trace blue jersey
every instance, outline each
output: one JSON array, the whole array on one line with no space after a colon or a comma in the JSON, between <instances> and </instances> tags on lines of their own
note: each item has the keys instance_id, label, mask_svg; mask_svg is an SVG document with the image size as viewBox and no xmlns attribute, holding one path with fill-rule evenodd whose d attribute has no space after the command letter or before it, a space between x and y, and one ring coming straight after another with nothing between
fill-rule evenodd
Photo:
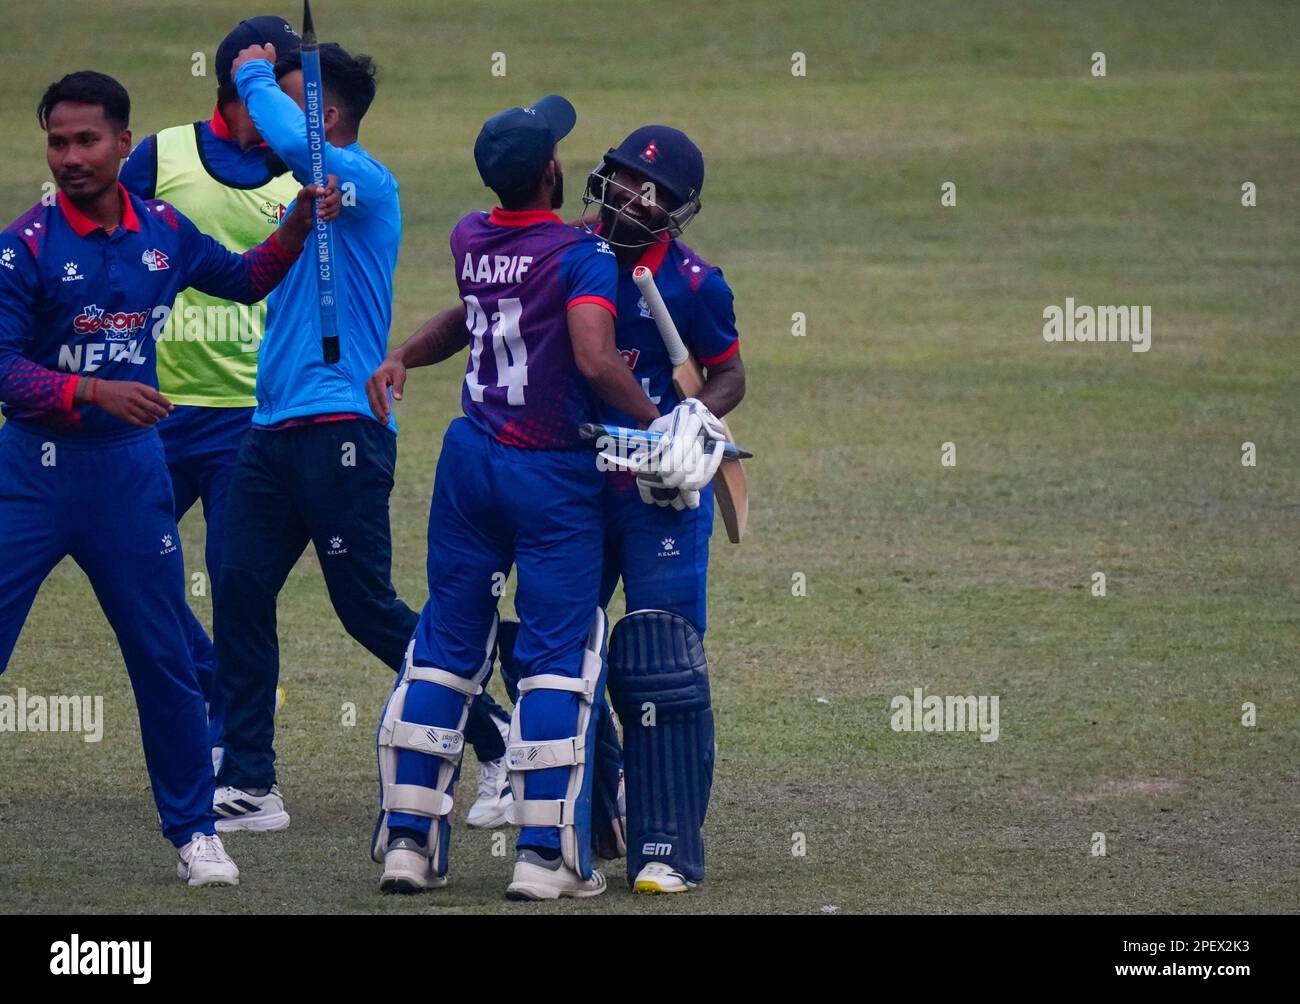
<instances>
[{"instance_id":1,"label":"blue jersey","mask_svg":"<svg viewBox=\"0 0 1300 1004\"><path fill-rule=\"evenodd\" d=\"M616 344L633 373L661 414L669 413L681 400L672 382L672 364L652 315L632 277L633 268L643 265L651 269L662 297L687 348L702 366L716 365L730 358L739 348L731 290L720 269L701 258L682 242L665 240L650 246L631 268L620 270L618 285ZM603 403L601 422L636 427L636 419Z\"/></svg>"},{"instance_id":2,"label":"blue jersey","mask_svg":"<svg viewBox=\"0 0 1300 1004\"><path fill-rule=\"evenodd\" d=\"M187 287L246 304L259 301L283 276L294 259L282 250L275 236L244 255L230 252L165 201L137 199L119 185L123 208L122 223L110 234L83 214L60 192L55 205L38 205L22 215L0 235L0 394L7 420L58 428L80 438L116 438L139 430L95 407L73 407L75 388L80 375L137 382L157 388L155 340L163 336L177 293Z\"/></svg>"},{"instance_id":3,"label":"blue jersey","mask_svg":"<svg viewBox=\"0 0 1300 1004\"><path fill-rule=\"evenodd\" d=\"M289 419L347 412L373 418L365 391L366 381L387 355L395 270L402 231L397 181L388 169L356 143L343 147L324 144L325 172L336 176L345 201L339 217L331 223L335 290L341 358L337 364L325 364L322 352L316 258L304 254L268 302L267 328L259 353L254 424L268 427ZM309 155L304 112L278 85L271 63L256 59L241 66L235 75L236 88L260 134L300 180L308 181Z\"/></svg>"},{"instance_id":4,"label":"blue jersey","mask_svg":"<svg viewBox=\"0 0 1300 1004\"><path fill-rule=\"evenodd\" d=\"M567 324L567 310L582 303L596 303L616 315L617 262L608 244L544 211L510 212L495 208L491 213L471 213L460 221L452 232L450 243L470 335L470 351L462 398L464 413L477 427L500 442L525 449L574 449L582 446L577 427L597 417L596 397L577 368Z\"/></svg>"}]
</instances>

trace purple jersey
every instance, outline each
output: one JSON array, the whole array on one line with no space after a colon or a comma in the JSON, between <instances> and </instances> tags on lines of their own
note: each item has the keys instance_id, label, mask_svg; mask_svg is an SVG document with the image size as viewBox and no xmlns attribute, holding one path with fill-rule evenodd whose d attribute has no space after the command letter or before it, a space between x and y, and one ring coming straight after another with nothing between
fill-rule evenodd
<instances>
[{"instance_id":1,"label":"purple jersey","mask_svg":"<svg viewBox=\"0 0 1300 1004\"><path fill-rule=\"evenodd\" d=\"M470 351L462 398L464 413L478 427L502 443L527 449L579 449L578 426L596 419L598 403L575 362L567 322L567 310L581 303L596 303L617 316L618 263L607 243L545 211L504 211L469 213L453 230L450 243L470 334Z\"/></svg>"}]
</instances>

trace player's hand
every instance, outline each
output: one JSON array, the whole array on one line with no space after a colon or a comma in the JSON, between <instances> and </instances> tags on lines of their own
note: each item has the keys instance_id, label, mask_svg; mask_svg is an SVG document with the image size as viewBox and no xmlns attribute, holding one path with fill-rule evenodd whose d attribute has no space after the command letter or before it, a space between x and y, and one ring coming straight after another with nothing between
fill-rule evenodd
<instances>
[{"instance_id":1,"label":"player's hand","mask_svg":"<svg viewBox=\"0 0 1300 1004\"><path fill-rule=\"evenodd\" d=\"M260 59L266 60L273 64L276 62L277 57L274 45L269 43L265 45L255 44L240 51L232 63L231 72L232 80L243 64Z\"/></svg>"},{"instance_id":2,"label":"player's hand","mask_svg":"<svg viewBox=\"0 0 1300 1004\"><path fill-rule=\"evenodd\" d=\"M390 420L392 409L388 390L392 388L392 398L401 401L407 373L406 368L395 356L389 355L369 378L366 388L367 396L373 412L378 420L385 424Z\"/></svg>"},{"instance_id":3,"label":"player's hand","mask_svg":"<svg viewBox=\"0 0 1300 1004\"><path fill-rule=\"evenodd\" d=\"M337 176L331 174L327 176L327 182L323 195L318 195L315 200L316 213L319 219L324 222L329 222L335 219L340 215L342 205L340 192L337 186Z\"/></svg>"},{"instance_id":4,"label":"player's hand","mask_svg":"<svg viewBox=\"0 0 1300 1004\"><path fill-rule=\"evenodd\" d=\"M659 477L664 487L698 492L711 482L721 463L727 440L726 428L700 401L688 397L667 416L663 416L650 427L664 436L653 453Z\"/></svg>"},{"instance_id":5,"label":"player's hand","mask_svg":"<svg viewBox=\"0 0 1300 1004\"><path fill-rule=\"evenodd\" d=\"M169 415L173 409L171 402L158 391L144 384L136 382L96 379L87 401L99 407L111 415L137 427L150 428Z\"/></svg>"},{"instance_id":6,"label":"player's hand","mask_svg":"<svg viewBox=\"0 0 1300 1004\"><path fill-rule=\"evenodd\" d=\"M322 219L327 222L337 217L341 207L341 197L337 187L337 176L329 175L325 186L309 184L303 186L298 193L292 214L287 220L307 232L313 225L313 206L317 206Z\"/></svg>"},{"instance_id":7,"label":"player's hand","mask_svg":"<svg viewBox=\"0 0 1300 1004\"><path fill-rule=\"evenodd\" d=\"M313 203L319 199L328 206L333 201L335 215L337 215L339 201L335 176L329 175L327 186L305 185L300 189L292 210L281 222L278 232L278 239L283 249L291 255L296 255L301 252L314 226L313 213Z\"/></svg>"},{"instance_id":8,"label":"player's hand","mask_svg":"<svg viewBox=\"0 0 1300 1004\"><path fill-rule=\"evenodd\" d=\"M698 508L700 503L700 491L668 488L657 482L657 476L643 474L637 476L637 486L643 503L664 507L671 507L677 511Z\"/></svg>"}]
</instances>

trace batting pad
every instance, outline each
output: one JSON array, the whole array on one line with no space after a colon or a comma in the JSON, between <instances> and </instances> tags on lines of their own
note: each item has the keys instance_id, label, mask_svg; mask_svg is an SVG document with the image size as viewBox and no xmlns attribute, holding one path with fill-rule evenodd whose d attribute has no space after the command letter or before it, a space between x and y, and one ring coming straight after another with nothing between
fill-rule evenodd
<instances>
[{"instance_id":1,"label":"batting pad","mask_svg":"<svg viewBox=\"0 0 1300 1004\"><path fill-rule=\"evenodd\" d=\"M714 728L706 657L699 634L686 618L662 610L637 610L620 620L611 633L609 652L609 689L623 729L627 825L627 864L629 885L648 861L664 861L693 884L704 880L704 857L701 831L711 791L714 762Z\"/></svg>"}]
</instances>

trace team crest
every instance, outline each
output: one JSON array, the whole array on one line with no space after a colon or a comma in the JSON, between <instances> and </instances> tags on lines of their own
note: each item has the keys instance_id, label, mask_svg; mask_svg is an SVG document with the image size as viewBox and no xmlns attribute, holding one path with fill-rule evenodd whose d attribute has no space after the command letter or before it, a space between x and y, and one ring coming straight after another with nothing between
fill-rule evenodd
<instances>
[{"instance_id":1,"label":"team crest","mask_svg":"<svg viewBox=\"0 0 1300 1004\"><path fill-rule=\"evenodd\" d=\"M641 159L649 163L654 163L657 157L657 146L655 142L651 142L646 148L640 156Z\"/></svg>"},{"instance_id":2,"label":"team crest","mask_svg":"<svg viewBox=\"0 0 1300 1004\"><path fill-rule=\"evenodd\" d=\"M168 257L162 251L155 249L148 249L142 253L141 261L147 268L151 272L166 270L170 268Z\"/></svg>"}]
</instances>

